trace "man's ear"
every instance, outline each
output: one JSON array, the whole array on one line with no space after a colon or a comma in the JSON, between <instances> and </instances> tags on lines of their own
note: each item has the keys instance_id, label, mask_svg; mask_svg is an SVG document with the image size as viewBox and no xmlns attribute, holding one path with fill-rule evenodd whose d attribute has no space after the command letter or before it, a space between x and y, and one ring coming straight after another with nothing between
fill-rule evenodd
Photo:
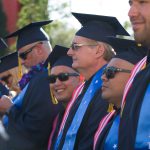
<instances>
[{"instance_id":1,"label":"man's ear","mask_svg":"<svg viewBox=\"0 0 150 150\"><path fill-rule=\"evenodd\" d=\"M100 44L97 46L96 53L97 58L102 57L104 54L105 48L103 44Z\"/></svg>"},{"instance_id":2,"label":"man's ear","mask_svg":"<svg viewBox=\"0 0 150 150\"><path fill-rule=\"evenodd\" d=\"M43 49L40 43L38 46L37 44L37 52L39 55L43 54Z\"/></svg>"}]
</instances>

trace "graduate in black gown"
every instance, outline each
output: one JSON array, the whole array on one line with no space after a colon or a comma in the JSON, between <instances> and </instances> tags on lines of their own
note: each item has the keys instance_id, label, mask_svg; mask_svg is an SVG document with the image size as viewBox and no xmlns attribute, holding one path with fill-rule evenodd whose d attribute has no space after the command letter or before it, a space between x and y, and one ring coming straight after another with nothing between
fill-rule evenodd
<instances>
[{"instance_id":1,"label":"graduate in black gown","mask_svg":"<svg viewBox=\"0 0 150 150\"><path fill-rule=\"evenodd\" d=\"M139 65L139 70L140 70L135 77L133 81L125 99L126 103L125 104L122 108L123 113L120 121L119 136L119 149L122 150L145 149L149 149L150 147L150 120L149 122L150 116L149 110L150 96L150 55L149 51L150 47L150 15L149 17L150 11L150 1L145 2L145 1L141 3L141 1L131 0L129 4L130 4L130 8L128 13L132 26L134 32L134 36L137 43L140 43L148 48L147 54L147 58L143 59L140 63L142 62L142 65Z\"/></svg>"},{"instance_id":2,"label":"graduate in black gown","mask_svg":"<svg viewBox=\"0 0 150 150\"><path fill-rule=\"evenodd\" d=\"M5 86L1 80L0 78L0 97L3 95L9 95L9 89ZM0 38L0 51L7 49L8 49L8 47L4 40L5 39ZM5 68L6 66L6 62L5 65L2 63L3 59L4 59L6 58L2 57L0 59L0 73L5 72L3 71L6 70L7 70L7 68L5 69ZM10 65L9 62L8 65ZM4 69L4 70L3 70L3 67Z\"/></svg>"},{"instance_id":3,"label":"graduate in black gown","mask_svg":"<svg viewBox=\"0 0 150 150\"><path fill-rule=\"evenodd\" d=\"M18 66L18 56L17 52L12 52L14 53L10 53L1 57L0 58L0 74L6 72L4 71L8 71L8 70ZM12 96L10 91L9 89L4 82L1 76L0 83L0 98L4 95L8 96ZM3 40L2 38L0 41L1 41L0 44L0 48L4 49L3 48L3 47L8 50L8 46L7 45ZM0 116L1 117L2 117L4 113L5 112L5 108L4 107L4 112L1 109Z\"/></svg>"},{"instance_id":4,"label":"graduate in black gown","mask_svg":"<svg viewBox=\"0 0 150 150\"><path fill-rule=\"evenodd\" d=\"M53 149L56 138L59 131L60 125L62 121L65 110L68 106L69 104L75 89L83 82L81 77L77 71L72 68L72 62L73 62L71 57L67 55L68 48L63 47L58 45L56 45L53 50L54 51L56 50L54 49L59 49L59 51L64 51L64 55L60 55L60 53L56 53L55 55L55 59L54 64L50 64L52 65L50 75L48 78L49 80L51 91L54 95L58 102L63 104L63 107L57 118L56 123L52 132L51 135L52 136L49 141L48 150Z\"/></svg>"},{"instance_id":5,"label":"graduate in black gown","mask_svg":"<svg viewBox=\"0 0 150 150\"><path fill-rule=\"evenodd\" d=\"M145 50L144 52L144 47L139 46L132 40L121 39L112 37L108 38L108 43L115 49L116 53L117 54L113 57L104 70L102 77L101 77L103 81L102 88L102 98L103 98L110 103L114 104L114 110L105 117L105 120L101 121L100 124L101 125L105 123L104 127L99 126L99 127L96 132L94 140L94 150L100 150L104 149L105 150L118 149L117 144L118 146L118 132L120 117L120 113L121 101L122 99L125 86L130 76L131 72L134 67L134 65L146 55Z\"/></svg>"},{"instance_id":6,"label":"graduate in black gown","mask_svg":"<svg viewBox=\"0 0 150 150\"><path fill-rule=\"evenodd\" d=\"M1 57L0 60L1 64L0 62L0 73L4 73L4 72L14 68L15 67L19 66L18 65L18 56L17 52L12 52L14 53L8 53L10 54ZM2 78L0 82L2 82L0 86L0 98L4 97L3 96L3 95L8 96L13 98L13 97L10 92L9 88L5 85L4 80L3 82ZM9 103L10 102L11 105L11 101L9 101L8 102L8 104L6 104L6 106L4 106L1 101L1 110L0 112L1 116L2 117L6 110L5 109ZM3 105L4 107L4 109L3 107L2 109Z\"/></svg>"},{"instance_id":7,"label":"graduate in black gown","mask_svg":"<svg viewBox=\"0 0 150 150\"><path fill-rule=\"evenodd\" d=\"M18 66L18 62L17 60L18 56L17 52L16 52L0 57L0 73L2 73L17 66ZM1 146L2 144L3 146L3 143L7 141L9 137L3 125L2 120L1 120L4 114L3 112L0 112L0 145L0 149L4 149ZM9 90L4 84L1 80L0 83L0 98L4 95L8 96L10 95L10 91ZM4 39L1 38L0 41L0 50L4 50L8 49L8 47L4 40Z\"/></svg>"},{"instance_id":8,"label":"graduate in black gown","mask_svg":"<svg viewBox=\"0 0 150 150\"><path fill-rule=\"evenodd\" d=\"M64 149L62 150L69 149L69 150L76 149L82 149L88 150L93 148L93 140L94 134L97 128L100 121L107 112L108 107L108 103L101 98L101 81L100 77L102 73L104 67L114 54L111 47L105 43L105 36L115 35L119 34L128 35L128 34L120 24L115 17L101 16L87 14L83 14L73 13L74 16L79 20L82 25L82 27L76 34L72 42L71 47L68 52L68 55L72 57L73 61L72 67L74 68L85 77L85 83L82 91L72 105L62 123L61 129L57 137L55 144L55 149Z\"/></svg>"},{"instance_id":9,"label":"graduate in black gown","mask_svg":"<svg viewBox=\"0 0 150 150\"><path fill-rule=\"evenodd\" d=\"M21 91L19 95L14 99L12 104L11 102L6 108L5 107L7 115L3 121L5 125L6 130L9 136L8 142L2 144L0 149L7 150L9 149L14 150L46 150L49 136L52 128L52 123L59 110L59 105L53 105L50 95L49 83L47 81L48 74L47 70L48 62L51 63L52 57L51 47L48 36L42 28L42 26L47 24L52 21L42 21L40 22L35 22L30 24L7 36L9 38L16 36L18 37L17 42L17 48L18 54L21 59L21 64L30 69L30 71L22 77L22 79L20 82ZM0 108L2 102L10 101L9 97L5 97L0 99Z\"/></svg>"}]
</instances>

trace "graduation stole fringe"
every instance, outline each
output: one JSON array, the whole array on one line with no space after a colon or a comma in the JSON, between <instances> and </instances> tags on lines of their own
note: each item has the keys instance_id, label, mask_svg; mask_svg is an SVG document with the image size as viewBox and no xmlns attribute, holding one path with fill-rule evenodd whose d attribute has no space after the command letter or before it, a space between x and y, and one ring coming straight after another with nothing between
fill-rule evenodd
<instances>
[{"instance_id":1,"label":"graduation stole fringe","mask_svg":"<svg viewBox=\"0 0 150 150\"><path fill-rule=\"evenodd\" d=\"M121 111L120 116L121 118L122 115L126 100L126 97L129 90L136 75L140 70L144 69L144 68L146 65L147 56L145 56L142 60L137 63L132 71L129 79L125 87L125 89L123 95L121 107Z\"/></svg>"},{"instance_id":2,"label":"graduation stole fringe","mask_svg":"<svg viewBox=\"0 0 150 150\"><path fill-rule=\"evenodd\" d=\"M58 104L58 102L56 98L54 96L50 87L50 94L52 101L53 104ZM48 72L48 76L50 76L50 67L51 69L50 63L48 63L48 67L47 68Z\"/></svg>"},{"instance_id":3,"label":"graduation stole fringe","mask_svg":"<svg viewBox=\"0 0 150 150\"><path fill-rule=\"evenodd\" d=\"M97 130L94 136L94 139L93 150L95 150L96 146L99 136L109 121L114 115L116 111L117 110L114 110L112 111L103 118L100 122Z\"/></svg>"}]
</instances>

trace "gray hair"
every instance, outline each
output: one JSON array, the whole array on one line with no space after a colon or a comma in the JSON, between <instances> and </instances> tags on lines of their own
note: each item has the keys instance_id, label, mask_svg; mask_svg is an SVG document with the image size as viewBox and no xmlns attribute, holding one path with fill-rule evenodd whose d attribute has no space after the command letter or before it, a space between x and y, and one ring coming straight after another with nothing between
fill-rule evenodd
<instances>
[{"instance_id":1,"label":"gray hair","mask_svg":"<svg viewBox=\"0 0 150 150\"><path fill-rule=\"evenodd\" d=\"M101 42L97 41L97 43L102 44L104 46L105 50L103 55L104 61L105 59L108 63L112 58L112 56L113 58L115 54L116 54L113 48L108 44L104 42Z\"/></svg>"},{"instance_id":2,"label":"gray hair","mask_svg":"<svg viewBox=\"0 0 150 150\"><path fill-rule=\"evenodd\" d=\"M47 52L51 52L52 51L52 47L49 41L42 41L43 45L43 47L46 51L47 49Z\"/></svg>"}]
</instances>

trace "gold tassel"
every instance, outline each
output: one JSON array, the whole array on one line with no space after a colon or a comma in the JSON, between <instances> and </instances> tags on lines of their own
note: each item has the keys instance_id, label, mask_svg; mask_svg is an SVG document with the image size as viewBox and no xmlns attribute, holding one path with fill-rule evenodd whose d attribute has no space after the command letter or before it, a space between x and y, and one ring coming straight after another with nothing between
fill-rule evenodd
<instances>
[{"instance_id":1,"label":"gold tassel","mask_svg":"<svg viewBox=\"0 0 150 150\"><path fill-rule=\"evenodd\" d=\"M58 102L56 98L54 96L50 87L50 93L53 105L54 104L58 104ZM50 63L48 63L48 68L47 66L48 73L48 77L50 74L50 67L51 69Z\"/></svg>"},{"instance_id":2,"label":"gold tassel","mask_svg":"<svg viewBox=\"0 0 150 150\"><path fill-rule=\"evenodd\" d=\"M21 60L18 56L18 79L20 80L22 76L22 69Z\"/></svg>"},{"instance_id":3,"label":"gold tassel","mask_svg":"<svg viewBox=\"0 0 150 150\"><path fill-rule=\"evenodd\" d=\"M50 76L50 67L51 67L49 62L47 68L48 72L48 76Z\"/></svg>"},{"instance_id":4,"label":"gold tassel","mask_svg":"<svg viewBox=\"0 0 150 150\"><path fill-rule=\"evenodd\" d=\"M52 97L52 103L54 104L58 104L58 102L56 98L54 96L50 88L51 99Z\"/></svg>"},{"instance_id":5,"label":"gold tassel","mask_svg":"<svg viewBox=\"0 0 150 150\"><path fill-rule=\"evenodd\" d=\"M110 103L107 111L108 113L112 111L113 111L113 107L114 105Z\"/></svg>"},{"instance_id":6,"label":"gold tassel","mask_svg":"<svg viewBox=\"0 0 150 150\"><path fill-rule=\"evenodd\" d=\"M145 69L146 67L146 63L145 63L141 70Z\"/></svg>"}]
</instances>

